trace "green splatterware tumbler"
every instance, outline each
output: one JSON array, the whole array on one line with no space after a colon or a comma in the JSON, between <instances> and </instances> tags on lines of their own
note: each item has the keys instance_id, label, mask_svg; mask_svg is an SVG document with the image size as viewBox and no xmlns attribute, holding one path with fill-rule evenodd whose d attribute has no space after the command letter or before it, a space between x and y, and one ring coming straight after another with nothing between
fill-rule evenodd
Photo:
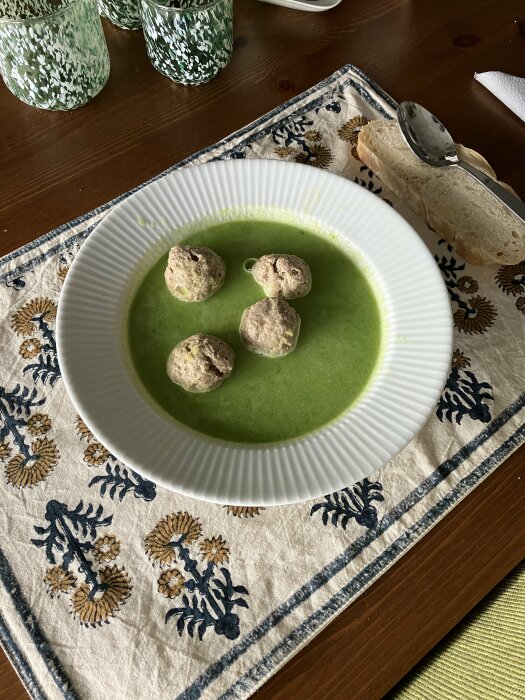
<instances>
[{"instance_id":1,"label":"green splatterware tumbler","mask_svg":"<svg viewBox=\"0 0 525 700\"><path fill-rule=\"evenodd\" d=\"M9 90L20 99L30 105L48 110L69 110L83 105L100 91L108 79L110 66L107 48L95 0L0 0L0 72Z\"/></svg>"},{"instance_id":2,"label":"green splatterware tumbler","mask_svg":"<svg viewBox=\"0 0 525 700\"><path fill-rule=\"evenodd\" d=\"M149 57L155 68L160 72L175 81L187 85L197 85L208 82L223 68L227 65L231 57L233 44L233 0L141 0L142 23Z\"/></svg>"},{"instance_id":3,"label":"green splatterware tumbler","mask_svg":"<svg viewBox=\"0 0 525 700\"><path fill-rule=\"evenodd\" d=\"M139 5L141 0L97 0L100 13L118 27L125 29L138 29L142 26L141 22Z\"/></svg>"}]
</instances>

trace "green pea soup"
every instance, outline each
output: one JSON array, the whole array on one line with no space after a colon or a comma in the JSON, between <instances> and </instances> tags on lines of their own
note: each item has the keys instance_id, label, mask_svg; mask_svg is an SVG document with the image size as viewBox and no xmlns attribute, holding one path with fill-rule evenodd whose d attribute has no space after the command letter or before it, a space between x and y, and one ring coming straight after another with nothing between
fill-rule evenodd
<instances>
[{"instance_id":1,"label":"green pea soup","mask_svg":"<svg viewBox=\"0 0 525 700\"><path fill-rule=\"evenodd\" d=\"M344 249L329 238L286 223L246 220L218 224L189 235L182 243L210 247L225 261L227 271L224 286L207 301L196 303L181 302L171 295L164 282L167 252L145 276L131 304L128 321L128 339L132 363L141 382L152 398L179 423L210 437L235 443L256 444L282 442L310 433L335 420L351 406L365 390L379 361L382 342L382 318L378 300L364 272ZM269 253L286 253L301 256L310 266L313 283L310 295L289 301L301 316L301 331L296 349L284 358L272 359L259 356L244 348L239 336L239 323L244 309L264 297L264 293L244 266L245 261ZM230 343L235 353L235 366L232 374L217 390L202 394L190 394L170 381L166 372L166 362L172 347L197 331L217 336Z\"/></svg>"}]
</instances>

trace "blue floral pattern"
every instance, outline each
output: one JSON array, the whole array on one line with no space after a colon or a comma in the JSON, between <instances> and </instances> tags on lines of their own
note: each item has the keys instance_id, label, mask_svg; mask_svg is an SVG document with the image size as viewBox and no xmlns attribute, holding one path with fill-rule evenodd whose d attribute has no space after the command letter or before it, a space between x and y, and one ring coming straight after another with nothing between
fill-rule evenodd
<instances>
[{"instance_id":1,"label":"blue floral pattern","mask_svg":"<svg viewBox=\"0 0 525 700\"><path fill-rule=\"evenodd\" d=\"M96 509L89 503L86 508L81 500L74 509L56 500L50 500L47 504L44 517L48 524L44 526L35 525L34 530L39 537L31 540L35 546L44 550L47 561L53 566L45 572L44 580L50 594L71 593L71 613L83 625L95 627L109 621L122 606L130 595L132 587L127 571L114 565L98 568L95 562L107 562L117 558L121 545L114 536L106 535L98 538L98 531L111 525L112 515L105 516L101 504ZM72 567L76 567L77 575L73 574ZM83 583L77 584L78 579L84 579Z\"/></svg>"},{"instance_id":2,"label":"blue floral pattern","mask_svg":"<svg viewBox=\"0 0 525 700\"><path fill-rule=\"evenodd\" d=\"M384 500L382 493L383 487L380 482L371 482L368 478L342 490L325 496L323 501L316 503L311 507L310 516L318 511L322 511L322 522L325 526L330 524L335 527L340 526L345 531L350 521L354 520L357 524L367 528L372 528L376 526L378 521L378 515L377 508L373 505L374 501L380 502Z\"/></svg>"},{"instance_id":3,"label":"blue floral pattern","mask_svg":"<svg viewBox=\"0 0 525 700\"><path fill-rule=\"evenodd\" d=\"M15 333L26 338L21 344L19 352L24 359L31 359L36 358L35 362L28 364L24 367L24 373L31 373L33 380L45 383L49 382L52 387L61 376L58 360L55 336L52 326L56 318L57 304L48 297L39 297L32 299L16 311L11 318L11 326Z\"/></svg>"},{"instance_id":4,"label":"blue floral pattern","mask_svg":"<svg viewBox=\"0 0 525 700\"><path fill-rule=\"evenodd\" d=\"M181 604L166 611L165 622L175 617L177 632L181 637L185 631L192 638L196 630L201 642L207 629L211 628L217 634L231 640L240 635L240 620L234 609L250 607L245 597L249 594L245 586L233 584L229 569L224 565L229 561L230 551L222 537L202 538L202 524L187 512L178 512L164 517L145 538L146 552L153 562L165 567L177 562L183 568L184 574L178 569L170 569L170 576L174 581L170 588L165 575L161 574L158 583L160 592L171 597L182 594Z\"/></svg>"},{"instance_id":5,"label":"blue floral pattern","mask_svg":"<svg viewBox=\"0 0 525 700\"><path fill-rule=\"evenodd\" d=\"M8 279L5 283L7 287L12 288L16 291L21 291L25 288L26 284L23 276L18 276L20 277L15 277L11 279Z\"/></svg>"},{"instance_id":6,"label":"blue floral pattern","mask_svg":"<svg viewBox=\"0 0 525 700\"><path fill-rule=\"evenodd\" d=\"M59 451L55 441L46 435L52 427L48 414L41 413L40 409L46 402L46 398L38 398L37 390L17 385L10 390L0 387L0 461L6 462L5 475L7 483L19 489L35 486L46 479L59 462Z\"/></svg>"},{"instance_id":7,"label":"blue floral pattern","mask_svg":"<svg viewBox=\"0 0 525 700\"><path fill-rule=\"evenodd\" d=\"M433 255L443 275L451 301L457 306L453 316L454 324L458 331L469 334L483 334L492 326L497 315L496 308L492 302L476 293L479 287L477 281L471 277L463 274L467 263L460 263L454 255L452 247L441 239L438 244L446 246L446 250L450 255Z\"/></svg>"},{"instance_id":8,"label":"blue floral pattern","mask_svg":"<svg viewBox=\"0 0 525 700\"><path fill-rule=\"evenodd\" d=\"M77 416L75 423L77 432L81 439L88 442L84 452L84 460L88 465L96 467L105 466L105 474L94 476L89 483L89 487L95 486L99 488L99 492L102 497L108 494L112 500L118 496L119 502L123 500L127 493L132 493L137 498L152 501L156 496L156 485L151 481L143 477L131 469L124 466L102 445L96 440L92 433L81 418Z\"/></svg>"},{"instance_id":9,"label":"blue floral pattern","mask_svg":"<svg viewBox=\"0 0 525 700\"><path fill-rule=\"evenodd\" d=\"M466 415L471 419L486 423L491 420L491 411L487 401L493 401L491 385L487 382L479 382L474 373L466 369L472 362L457 348L453 353L452 366L445 388L437 406L436 414L441 422L444 417L450 422L455 421L458 425Z\"/></svg>"},{"instance_id":10,"label":"blue floral pattern","mask_svg":"<svg viewBox=\"0 0 525 700\"><path fill-rule=\"evenodd\" d=\"M134 471L124 467L118 463L116 459L111 455L112 464L108 462L105 468L105 474L93 477L89 483L89 487L98 485L101 497L105 495L107 491L110 498L114 499L117 494L119 501L122 501L127 493L133 493L134 497L143 499L146 501L152 501L156 496L156 485L149 480L144 478Z\"/></svg>"},{"instance_id":11,"label":"blue floral pattern","mask_svg":"<svg viewBox=\"0 0 525 700\"><path fill-rule=\"evenodd\" d=\"M354 182L366 188L366 189L374 194L378 195L382 193L382 187L377 181L373 172L365 165L360 167L360 175L354 178Z\"/></svg>"},{"instance_id":12,"label":"blue floral pattern","mask_svg":"<svg viewBox=\"0 0 525 700\"><path fill-rule=\"evenodd\" d=\"M272 140L277 147L273 151L280 158L285 159L291 156L297 162L321 168L328 168L334 159L332 151L323 145L320 131L312 128L314 121L303 116L289 119L272 133Z\"/></svg>"}]
</instances>

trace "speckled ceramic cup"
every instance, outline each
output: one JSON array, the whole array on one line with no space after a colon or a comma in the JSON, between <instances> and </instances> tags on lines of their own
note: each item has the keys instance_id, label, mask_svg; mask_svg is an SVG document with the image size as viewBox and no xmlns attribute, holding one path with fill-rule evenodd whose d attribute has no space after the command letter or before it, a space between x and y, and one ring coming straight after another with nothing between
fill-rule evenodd
<instances>
[{"instance_id":1,"label":"speckled ceramic cup","mask_svg":"<svg viewBox=\"0 0 525 700\"><path fill-rule=\"evenodd\" d=\"M233 42L233 0L141 0L142 21L149 58L158 71L175 81L187 85L197 85L208 82L223 68L227 65L231 57Z\"/></svg>"},{"instance_id":2,"label":"speckled ceramic cup","mask_svg":"<svg viewBox=\"0 0 525 700\"><path fill-rule=\"evenodd\" d=\"M115 25L124 29L138 29L142 26L140 14L140 0L97 0L98 7L101 15L108 19Z\"/></svg>"},{"instance_id":3,"label":"speckled ceramic cup","mask_svg":"<svg viewBox=\"0 0 525 700\"><path fill-rule=\"evenodd\" d=\"M107 48L95 0L0 0L0 72L9 90L20 99L30 105L48 110L69 110L83 105L100 91L108 79L110 66Z\"/></svg>"}]
</instances>

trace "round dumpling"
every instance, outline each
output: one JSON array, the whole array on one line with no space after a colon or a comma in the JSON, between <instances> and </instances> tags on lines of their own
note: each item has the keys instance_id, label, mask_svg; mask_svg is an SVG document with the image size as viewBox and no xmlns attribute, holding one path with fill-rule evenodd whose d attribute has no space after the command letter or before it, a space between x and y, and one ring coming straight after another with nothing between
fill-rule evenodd
<instances>
[{"instance_id":1,"label":"round dumpling","mask_svg":"<svg viewBox=\"0 0 525 700\"><path fill-rule=\"evenodd\" d=\"M165 281L170 292L179 300L189 302L203 301L212 296L224 283L226 268L223 259L208 247L191 247L187 245L175 245L169 252L168 262L165 272Z\"/></svg>"},{"instance_id":2,"label":"round dumpling","mask_svg":"<svg viewBox=\"0 0 525 700\"><path fill-rule=\"evenodd\" d=\"M201 333L197 333L185 339L175 346L168 357L167 366L167 373L171 381L180 386L188 392L201 393L210 391L221 385L223 381L229 377L233 370L234 364L234 353L231 347L224 341L214 336Z\"/></svg>"},{"instance_id":3,"label":"round dumpling","mask_svg":"<svg viewBox=\"0 0 525 700\"><path fill-rule=\"evenodd\" d=\"M288 299L303 297L310 292L312 284L311 272L307 263L301 258L295 255L279 254L270 254L260 257L251 270L254 278L262 287L267 297L282 297Z\"/></svg>"},{"instance_id":4,"label":"round dumpling","mask_svg":"<svg viewBox=\"0 0 525 700\"><path fill-rule=\"evenodd\" d=\"M283 299L273 297L264 299L245 309L242 318L240 328L240 335L245 347L258 354L273 358L283 356L289 353L295 348L299 334L300 326L300 317L294 308Z\"/></svg>"}]
</instances>

